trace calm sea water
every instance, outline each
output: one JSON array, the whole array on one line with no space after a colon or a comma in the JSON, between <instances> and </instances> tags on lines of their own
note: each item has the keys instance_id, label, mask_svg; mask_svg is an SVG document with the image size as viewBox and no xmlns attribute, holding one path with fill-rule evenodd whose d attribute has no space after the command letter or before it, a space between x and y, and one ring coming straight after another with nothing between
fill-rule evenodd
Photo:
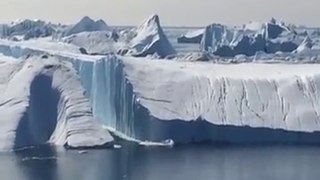
<instances>
[{"instance_id":1,"label":"calm sea water","mask_svg":"<svg viewBox=\"0 0 320 180\"><path fill-rule=\"evenodd\" d=\"M292 146L248 146L244 147L234 146L218 146L220 147L200 145L202 146L180 146L169 149L163 148L125 147L119 149L99 150L89 151L85 154L81 154L77 151L72 151L54 150L48 147L36 148L17 153L0 153L0 180L118 180L122 179L133 180L278 180L316 180L320 179L320 147L300 146L296 147Z\"/></svg>"}]
</instances>

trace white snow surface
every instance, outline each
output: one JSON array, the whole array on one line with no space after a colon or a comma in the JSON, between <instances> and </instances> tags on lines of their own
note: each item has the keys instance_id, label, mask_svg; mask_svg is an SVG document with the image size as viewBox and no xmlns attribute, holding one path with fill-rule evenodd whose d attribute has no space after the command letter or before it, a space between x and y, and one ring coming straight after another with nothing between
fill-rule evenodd
<instances>
[{"instance_id":1,"label":"white snow surface","mask_svg":"<svg viewBox=\"0 0 320 180\"><path fill-rule=\"evenodd\" d=\"M94 147L103 146L113 141L112 137L93 117L89 100L85 98L84 93L85 91L82 86L79 78L69 64L64 63L52 58L43 60L39 58L34 57L21 62L21 61L0 57L1 61L0 66L0 93L2 94L0 100L0 121L1 125L0 132L0 151L8 151L34 145L39 145L47 143L74 148Z\"/></svg>"}]
</instances>

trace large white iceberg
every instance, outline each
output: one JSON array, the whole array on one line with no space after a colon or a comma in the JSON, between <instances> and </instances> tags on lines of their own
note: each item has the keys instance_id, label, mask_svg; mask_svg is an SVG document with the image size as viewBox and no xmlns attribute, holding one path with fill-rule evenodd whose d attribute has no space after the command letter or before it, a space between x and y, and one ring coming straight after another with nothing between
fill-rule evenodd
<instances>
[{"instance_id":1,"label":"large white iceberg","mask_svg":"<svg viewBox=\"0 0 320 180\"><path fill-rule=\"evenodd\" d=\"M8 151L35 145L40 145L48 143L55 145L64 146L71 148L82 148L106 146L113 141L112 136L94 119L89 101L84 94L85 90L83 89L79 78L74 70L67 64L51 58L49 59L31 58L22 62L15 60L9 61L5 61L0 64L0 90L1 94L0 103L0 120L1 124L0 133L0 151ZM48 58L47 55L42 58Z\"/></svg>"},{"instance_id":2,"label":"large white iceberg","mask_svg":"<svg viewBox=\"0 0 320 180\"><path fill-rule=\"evenodd\" d=\"M134 38L130 41L130 48L129 53L134 56L140 57L144 57L144 56L156 54L163 58L164 57L177 54L176 53L176 52L172 46L164 33L160 24L159 16L157 15L153 15L147 19L135 30L135 34Z\"/></svg>"}]
</instances>

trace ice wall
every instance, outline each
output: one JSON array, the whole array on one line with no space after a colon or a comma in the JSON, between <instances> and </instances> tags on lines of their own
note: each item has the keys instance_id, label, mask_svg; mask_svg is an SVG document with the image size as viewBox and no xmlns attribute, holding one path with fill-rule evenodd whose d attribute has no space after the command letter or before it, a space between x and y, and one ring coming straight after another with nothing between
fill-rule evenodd
<instances>
[{"instance_id":1,"label":"ice wall","mask_svg":"<svg viewBox=\"0 0 320 180\"><path fill-rule=\"evenodd\" d=\"M228 65L210 65L206 63L192 63L165 61L152 61L144 59L126 58L115 56L108 56L90 65L86 62L81 62L82 70L79 71L83 79L92 73L92 82L85 81L91 85L84 85L87 87L91 86L90 97L93 107L95 116L107 125L130 137L144 141L154 141L159 142L170 139L177 143L200 142L206 141L238 143L263 143L267 142L290 143L320 143L319 136L320 123L319 115L320 111L318 91L320 87L320 74L318 74L319 65L282 65L254 64ZM83 71L85 65L88 72Z\"/></svg>"},{"instance_id":2,"label":"ice wall","mask_svg":"<svg viewBox=\"0 0 320 180\"><path fill-rule=\"evenodd\" d=\"M257 64L251 63L235 65L223 65L203 63L180 63L168 61L151 61L132 59L123 61L128 81L132 84L137 103L134 108L134 115L135 123L143 121L144 130L139 130L139 136L153 140L172 139L176 142L185 142L210 140L220 142L233 142L237 143L248 142L282 142L319 143L320 120L319 116L320 108L319 103L320 75L318 71L320 66L316 64L295 65L289 64Z\"/></svg>"}]
</instances>

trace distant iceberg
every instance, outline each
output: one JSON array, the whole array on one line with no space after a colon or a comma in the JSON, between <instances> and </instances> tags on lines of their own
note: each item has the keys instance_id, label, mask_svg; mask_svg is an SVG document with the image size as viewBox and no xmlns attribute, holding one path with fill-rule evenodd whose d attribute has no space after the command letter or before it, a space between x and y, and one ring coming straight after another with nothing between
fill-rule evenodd
<instances>
[{"instance_id":1,"label":"distant iceberg","mask_svg":"<svg viewBox=\"0 0 320 180\"><path fill-rule=\"evenodd\" d=\"M63 32L64 36L68 36L70 35L79 33L84 32L101 31L110 31L110 29L107 25L103 20L99 20L95 21L89 17L87 16L85 16L76 24L69 27Z\"/></svg>"},{"instance_id":2,"label":"distant iceberg","mask_svg":"<svg viewBox=\"0 0 320 180\"><path fill-rule=\"evenodd\" d=\"M33 20L25 19L27 20L22 20L14 22L10 24L4 24L0 25L0 37L3 38L8 38L12 40L28 40L34 38L47 37L53 35L56 31L57 26L43 21L37 20Z\"/></svg>"},{"instance_id":3,"label":"distant iceberg","mask_svg":"<svg viewBox=\"0 0 320 180\"><path fill-rule=\"evenodd\" d=\"M181 36L177 38L177 42L180 43L189 43L200 44L204 34L204 30L202 29L198 30L191 31L189 32L184 35L181 35Z\"/></svg>"},{"instance_id":4,"label":"distant iceberg","mask_svg":"<svg viewBox=\"0 0 320 180\"><path fill-rule=\"evenodd\" d=\"M201 41L201 50L204 52L211 53L218 56L225 57L233 57L239 55L253 56L257 53L262 52L270 54L274 54L278 52L289 53L295 51L302 42L305 37L301 34L299 35L292 27L288 26L283 23L278 23L274 18L271 21L260 26L259 31L252 27L245 26L242 28L237 27L231 28L224 25L214 24L207 26L203 37ZM251 28L256 30L249 29Z\"/></svg>"},{"instance_id":5,"label":"distant iceberg","mask_svg":"<svg viewBox=\"0 0 320 180\"><path fill-rule=\"evenodd\" d=\"M95 28L95 22L86 18L72 28L75 29L82 29L80 30L72 30L80 33L74 34L76 33L67 33L68 36L63 38L63 42L70 43L85 49L88 54L95 55L104 55L110 53L117 53L123 55L142 57L155 55L162 58L170 56L177 54L164 33L160 23L159 17L156 15L154 15L144 21L141 25L135 28L121 32L116 30L112 30L104 26L104 28Z\"/></svg>"}]
</instances>

